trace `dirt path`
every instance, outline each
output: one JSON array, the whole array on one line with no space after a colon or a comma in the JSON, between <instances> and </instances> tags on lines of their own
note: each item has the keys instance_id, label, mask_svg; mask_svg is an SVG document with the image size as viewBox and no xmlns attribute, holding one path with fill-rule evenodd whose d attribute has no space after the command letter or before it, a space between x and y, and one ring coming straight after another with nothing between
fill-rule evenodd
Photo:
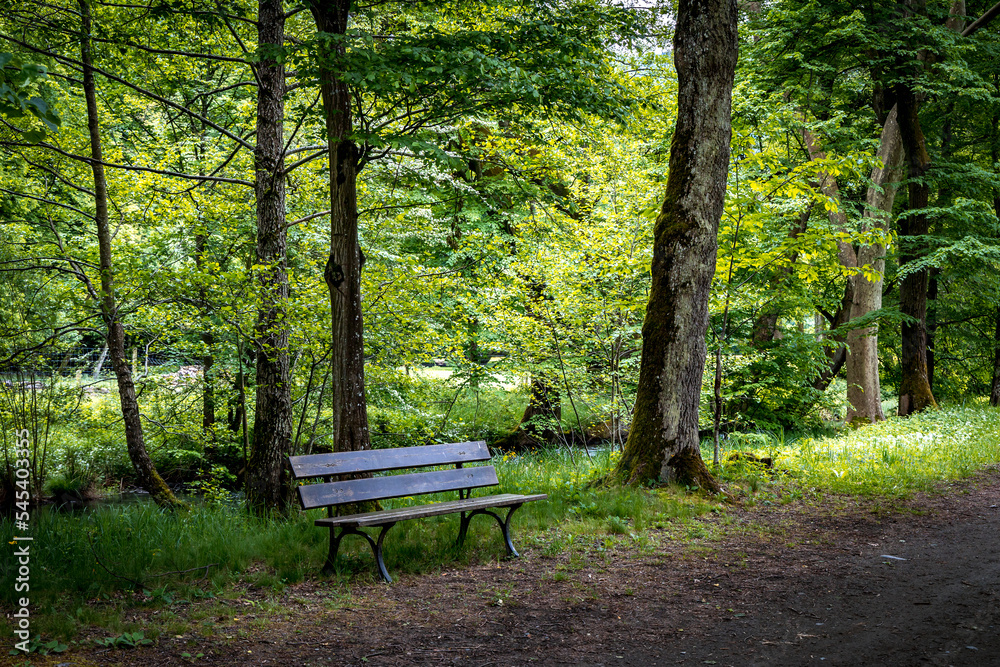
<instances>
[{"instance_id":1,"label":"dirt path","mask_svg":"<svg viewBox=\"0 0 1000 667\"><path fill-rule=\"evenodd\" d=\"M794 505L746 509L714 519L703 527L712 536L684 549L668 539L659 545L545 558L530 550L523 559L406 578L393 585L356 587L346 607L330 597L330 588L316 582L289 588L283 602L285 613L256 614L252 599L217 624L207 636L162 638L156 647L135 651L88 652L60 658L67 665L111 664L292 665L661 665L1000 665L1000 467L993 467L971 482L953 486L943 495L922 496L893 507L870 501L837 501L837 507ZM204 656L193 661L180 658L183 651Z\"/></svg>"}]
</instances>

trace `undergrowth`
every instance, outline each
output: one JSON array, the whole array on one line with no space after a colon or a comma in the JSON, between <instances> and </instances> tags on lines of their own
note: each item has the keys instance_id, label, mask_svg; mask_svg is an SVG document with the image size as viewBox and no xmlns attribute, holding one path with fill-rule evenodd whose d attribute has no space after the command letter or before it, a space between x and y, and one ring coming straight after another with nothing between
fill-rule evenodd
<instances>
[{"instance_id":1,"label":"undergrowth","mask_svg":"<svg viewBox=\"0 0 1000 667\"><path fill-rule=\"evenodd\" d=\"M288 519L251 518L237 505L207 502L185 512L167 513L148 503L108 506L86 512L68 513L50 509L36 511L32 517L31 576L32 628L45 638L69 641L85 628L96 626L117 634L146 630L154 640L159 632L181 633L190 621L169 610L198 598L217 598L221 607L253 590L265 598L292 583L318 578L332 595L350 595L349 582L374 582L372 557L366 541L350 536L342 543L337 572L326 580L318 573L326 557L328 532L312 525L323 511L297 512ZM986 464L1000 461L1000 410L979 406L955 406L860 428L835 437L794 437L779 431L731 436L715 471L729 491L763 503L825 493L901 496L972 474ZM649 529L676 526L668 532L679 539L700 539L710 529L694 519L709 512L725 512L718 501L680 489L606 488L592 483L610 472L620 453L560 449L494 458L503 493L548 493L548 500L524 505L513 519L515 544L551 555L569 550L573 558L594 556L594 547L609 559L618 540L637 544L640 549L656 548ZM506 555L499 530L490 517L475 517L463 548L456 545L459 517L452 515L400 523L388 533L384 547L386 564L393 574L424 573L501 559ZM15 603L15 559L0 561L0 603L9 612ZM161 608L162 627L142 628L123 621L137 605ZM744 456L732 461L733 450L771 459L771 468ZM0 539L10 541L15 533L9 521L0 522ZM387 501L387 507L428 501L423 497ZM9 621L0 621L0 636L12 637Z\"/></svg>"},{"instance_id":2,"label":"undergrowth","mask_svg":"<svg viewBox=\"0 0 1000 667\"><path fill-rule=\"evenodd\" d=\"M773 469L724 456L718 473L723 480L756 487L775 480L809 491L855 495L901 497L920 491L933 490L939 483L968 477L988 464L1000 462L1000 410L983 405L974 404L930 410L905 418L891 418L883 422L863 426L834 437L804 438L786 438L780 433L751 434L757 437L735 441L731 448L751 453L757 457L772 459Z\"/></svg>"}]
</instances>

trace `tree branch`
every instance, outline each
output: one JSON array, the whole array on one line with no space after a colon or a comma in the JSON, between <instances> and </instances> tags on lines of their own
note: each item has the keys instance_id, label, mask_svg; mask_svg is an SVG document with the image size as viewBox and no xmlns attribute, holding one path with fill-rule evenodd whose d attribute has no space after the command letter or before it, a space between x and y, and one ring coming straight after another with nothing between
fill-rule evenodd
<instances>
[{"instance_id":1,"label":"tree branch","mask_svg":"<svg viewBox=\"0 0 1000 667\"><path fill-rule=\"evenodd\" d=\"M998 3L985 12L982 16L967 27L961 34L962 37L969 37L979 30L984 27L1000 14L1000 3Z\"/></svg>"}]
</instances>

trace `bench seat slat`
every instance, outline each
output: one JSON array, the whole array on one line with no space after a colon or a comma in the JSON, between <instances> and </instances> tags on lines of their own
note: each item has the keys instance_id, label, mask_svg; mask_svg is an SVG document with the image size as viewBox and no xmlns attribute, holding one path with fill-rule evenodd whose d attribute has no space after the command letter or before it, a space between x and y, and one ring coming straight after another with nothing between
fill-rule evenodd
<instances>
[{"instance_id":1,"label":"bench seat slat","mask_svg":"<svg viewBox=\"0 0 1000 667\"><path fill-rule=\"evenodd\" d=\"M422 472L299 486L298 491L302 505L305 509L349 503L372 501L423 494L498 485L498 480L494 466L480 466L469 468Z\"/></svg>"},{"instance_id":2,"label":"bench seat slat","mask_svg":"<svg viewBox=\"0 0 1000 667\"><path fill-rule=\"evenodd\" d=\"M337 526L358 527L377 526L406 520L495 507L506 507L546 499L547 495L543 494L529 495L507 494L500 494L492 496L487 496L386 510L344 516L316 519L315 525L333 528Z\"/></svg>"},{"instance_id":3,"label":"bench seat slat","mask_svg":"<svg viewBox=\"0 0 1000 667\"><path fill-rule=\"evenodd\" d=\"M369 450L289 457L294 478L303 479L335 475L382 472L395 469L424 467L486 461L490 459L490 453L484 441L416 446L394 449Z\"/></svg>"}]
</instances>

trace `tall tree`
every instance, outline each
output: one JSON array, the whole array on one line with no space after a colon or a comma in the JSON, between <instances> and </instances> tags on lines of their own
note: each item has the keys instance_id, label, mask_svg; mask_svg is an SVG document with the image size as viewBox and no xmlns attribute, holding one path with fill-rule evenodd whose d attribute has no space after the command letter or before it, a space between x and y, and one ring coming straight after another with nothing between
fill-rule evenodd
<instances>
[{"instance_id":1,"label":"tall tree","mask_svg":"<svg viewBox=\"0 0 1000 667\"><path fill-rule=\"evenodd\" d=\"M91 6L88 0L80 0L79 4L82 27L80 37L83 86L86 104L94 189L95 219L99 251L100 284L98 294L102 318L107 328L106 341L117 381L124 424L127 450L140 484L159 505L174 506L180 504L158 473L147 452L132 373L125 352L125 333L115 295L115 276L112 249L112 235L109 223L107 181L104 170L100 127L92 53L92 27Z\"/></svg>"},{"instance_id":2,"label":"tall tree","mask_svg":"<svg viewBox=\"0 0 1000 667\"><path fill-rule=\"evenodd\" d=\"M330 223L330 249L323 275L330 295L333 350L331 359L333 378L331 401L333 412L333 441L336 451L364 450L370 446L364 371L364 344L361 293L361 273L365 260L358 236L357 186L360 152L353 135L352 91L337 67L343 60L351 4L350 0L310 0L309 6L320 34L319 57L320 82L328 148Z\"/></svg>"},{"instance_id":3,"label":"tall tree","mask_svg":"<svg viewBox=\"0 0 1000 667\"><path fill-rule=\"evenodd\" d=\"M908 210L899 220L900 248L900 261L902 265L919 260L925 253L924 242L929 230L929 219L926 211L929 201L929 187L926 176L930 163L919 115L919 99L911 81L903 80L896 84L894 93L897 101L899 125L907 170ZM902 324L901 372L902 376L899 392L898 415L905 416L937 405L930 386L927 367L927 306L928 268L907 270L900 286L900 310L907 318Z\"/></svg>"},{"instance_id":4,"label":"tall tree","mask_svg":"<svg viewBox=\"0 0 1000 667\"><path fill-rule=\"evenodd\" d=\"M696 485L713 493L722 490L703 462L699 446L698 411L706 354L709 292L716 265L717 233L724 204L731 140L731 96L737 58L737 5L735 0L680 0L674 38L674 60L678 78L678 114L672 141L666 195L655 224L650 296L642 331L643 347L637 396L629 438L614 474L631 484L653 479Z\"/></svg>"},{"instance_id":5,"label":"tall tree","mask_svg":"<svg viewBox=\"0 0 1000 667\"><path fill-rule=\"evenodd\" d=\"M284 134L283 129L285 88L284 60L280 55L284 42L285 19L282 0L261 0L258 5L258 47L261 57L256 69L258 82L257 133L254 157L256 206L257 210L256 279L260 290L255 337L257 390L253 440L248 464L246 489L248 504L254 510L274 509L283 510L287 504L287 484L285 479L284 460L289 451L292 426L292 418L288 346L289 334L287 321L288 280L287 271L287 230L285 216Z\"/></svg>"}]
</instances>

